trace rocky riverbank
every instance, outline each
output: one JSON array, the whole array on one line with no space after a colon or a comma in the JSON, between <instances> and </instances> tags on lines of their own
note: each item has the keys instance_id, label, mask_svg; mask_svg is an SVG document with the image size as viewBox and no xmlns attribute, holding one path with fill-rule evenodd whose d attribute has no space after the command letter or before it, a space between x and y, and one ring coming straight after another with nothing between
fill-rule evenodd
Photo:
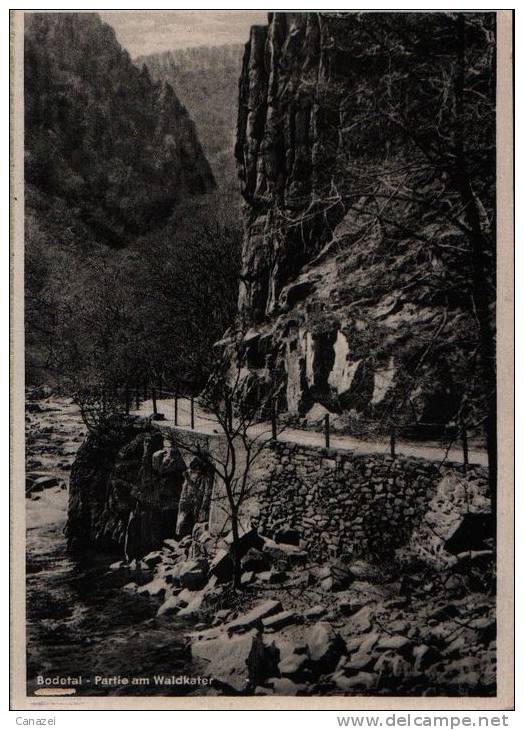
<instances>
[{"instance_id":1,"label":"rocky riverbank","mask_svg":"<svg viewBox=\"0 0 524 730\"><path fill-rule=\"evenodd\" d=\"M117 683L95 682L94 677L173 675L187 674L190 658L183 636L187 628L182 619L175 623L171 617L155 617L157 607L147 597L123 592L121 587L132 579L125 570L117 574L107 569L115 556L102 551L87 551L81 556L72 556L67 550L64 532L67 516L69 475L77 450L84 441L85 431L78 409L69 398L58 396L48 388L27 393L26 414L26 524L27 686L29 695L41 688L39 681L82 677L84 683L73 686L76 695L178 695L191 693L193 686L177 685L126 686Z\"/></svg>"},{"instance_id":2,"label":"rocky riverbank","mask_svg":"<svg viewBox=\"0 0 524 730\"><path fill-rule=\"evenodd\" d=\"M126 591L160 601L157 616L191 621L195 627L184 634L191 652L192 673L209 678L217 694L293 695L488 696L496 694L496 628L491 551L448 553L444 568L407 555L378 566L364 560L312 563L301 545L300 537L295 531L283 529L271 539L248 529L242 536L242 591L235 591L231 586L232 570L229 538L215 539L199 524L191 535L178 542L167 540L163 548L143 558L145 573L125 586ZM111 567L117 572L125 568L119 562Z\"/></svg>"},{"instance_id":3,"label":"rocky riverbank","mask_svg":"<svg viewBox=\"0 0 524 730\"><path fill-rule=\"evenodd\" d=\"M496 632L493 555L488 540L483 540L489 506L483 481L472 472L464 478L452 473L443 476L422 520L406 545L378 561L375 556L346 554L334 560L309 550L308 536L288 523L260 535L254 524L246 524L241 538L242 589L234 590L230 535L210 535L205 522L197 522L190 535L166 539L160 548L137 560L124 561L122 541L115 542L116 553L92 548L75 557L67 552L64 534L70 467L85 436L78 410L70 400L39 392L27 404L28 687L36 690L38 676L140 675L150 677L150 685L135 686L85 684L78 692L86 694L160 694L333 695L488 696L496 693ZM154 676L174 677L182 674L208 681L189 686L154 682ZM136 477L139 464L125 462Z\"/></svg>"}]
</instances>

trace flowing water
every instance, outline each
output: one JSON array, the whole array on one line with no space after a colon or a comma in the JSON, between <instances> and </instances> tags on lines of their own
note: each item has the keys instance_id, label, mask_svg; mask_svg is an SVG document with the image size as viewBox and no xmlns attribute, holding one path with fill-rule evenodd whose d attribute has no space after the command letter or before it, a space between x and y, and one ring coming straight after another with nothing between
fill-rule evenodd
<instances>
[{"instance_id":1,"label":"flowing water","mask_svg":"<svg viewBox=\"0 0 524 730\"><path fill-rule=\"evenodd\" d=\"M164 677L180 677L189 674L189 657L183 638L187 626L166 617L156 617L156 604L146 597L122 589L130 581L145 582L145 578L132 570L110 570L109 565L119 556L85 555L80 562L68 556L63 532L67 514L67 484L70 465L82 439L82 425L76 408L68 400L55 398L41 403L27 417L27 472L36 471L56 476L63 484L40 492L27 499L27 669L28 695L42 689L44 681L74 689L77 695L184 695L195 688L182 682L166 684Z\"/></svg>"}]
</instances>

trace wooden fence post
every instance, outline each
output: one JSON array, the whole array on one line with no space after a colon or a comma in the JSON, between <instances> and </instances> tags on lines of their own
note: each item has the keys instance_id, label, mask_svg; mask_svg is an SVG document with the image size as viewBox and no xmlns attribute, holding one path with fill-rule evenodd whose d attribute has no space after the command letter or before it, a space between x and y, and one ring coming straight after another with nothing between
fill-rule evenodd
<instances>
[{"instance_id":1,"label":"wooden fence post","mask_svg":"<svg viewBox=\"0 0 524 730\"><path fill-rule=\"evenodd\" d=\"M156 390L153 386L152 391L153 411L154 414L158 413L157 412L157 405Z\"/></svg>"},{"instance_id":2,"label":"wooden fence post","mask_svg":"<svg viewBox=\"0 0 524 730\"><path fill-rule=\"evenodd\" d=\"M140 408L139 388L137 383L135 390L135 400L136 410L139 410Z\"/></svg>"},{"instance_id":3,"label":"wooden fence post","mask_svg":"<svg viewBox=\"0 0 524 730\"><path fill-rule=\"evenodd\" d=\"M190 407L191 425L191 429L194 430L194 398L193 394L191 394L190 401Z\"/></svg>"},{"instance_id":4,"label":"wooden fence post","mask_svg":"<svg viewBox=\"0 0 524 730\"><path fill-rule=\"evenodd\" d=\"M390 439L390 453L392 458L395 459L396 457L396 430L394 425L392 425Z\"/></svg>"},{"instance_id":5,"label":"wooden fence post","mask_svg":"<svg viewBox=\"0 0 524 730\"><path fill-rule=\"evenodd\" d=\"M324 420L325 442L325 446L328 450L330 447L330 424L329 413L326 413L325 416Z\"/></svg>"},{"instance_id":6,"label":"wooden fence post","mask_svg":"<svg viewBox=\"0 0 524 730\"><path fill-rule=\"evenodd\" d=\"M143 395L144 401L147 401L148 397L148 392L147 381L144 381L143 388Z\"/></svg>"},{"instance_id":7,"label":"wooden fence post","mask_svg":"<svg viewBox=\"0 0 524 730\"><path fill-rule=\"evenodd\" d=\"M130 399L129 388L127 384L126 383L125 390L125 409L126 415L128 415L130 411Z\"/></svg>"},{"instance_id":8,"label":"wooden fence post","mask_svg":"<svg viewBox=\"0 0 524 730\"><path fill-rule=\"evenodd\" d=\"M464 471L466 473L468 469L469 463L469 453L468 442L467 429L463 426L461 435L463 455Z\"/></svg>"},{"instance_id":9,"label":"wooden fence post","mask_svg":"<svg viewBox=\"0 0 524 730\"><path fill-rule=\"evenodd\" d=\"M174 425L177 426L178 424L178 385L175 386L174 403Z\"/></svg>"}]
</instances>

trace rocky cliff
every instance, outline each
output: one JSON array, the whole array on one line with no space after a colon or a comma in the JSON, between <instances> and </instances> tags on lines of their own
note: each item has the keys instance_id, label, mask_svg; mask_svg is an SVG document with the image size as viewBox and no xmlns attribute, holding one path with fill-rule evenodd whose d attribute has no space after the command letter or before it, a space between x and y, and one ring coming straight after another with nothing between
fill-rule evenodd
<instances>
[{"instance_id":1,"label":"rocky cliff","mask_svg":"<svg viewBox=\"0 0 524 730\"><path fill-rule=\"evenodd\" d=\"M447 424L455 419L467 400L471 409L482 408L478 391L477 326L469 295L471 269L460 212L454 218L433 203L445 197L449 213L459 209L452 181L436 162L424 162L432 154L434 115L440 113L442 139L456 119L438 92L439 75L457 73L455 19L445 14L322 13L270 13L268 26L254 26L245 50L240 86L236 156L245 206L245 227L239 307L248 369L253 388L280 385L279 411L317 419L328 409L356 431L396 421L412 426L421 435L423 423ZM475 73L486 81L491 72L476 28L467 30L469 60ZM481 203L486 219L493 216L494 167L483 158L487 195ZM485 135L494 142L494 116L489 112ZM481 131L469 127L471 145L481 142ZM409 120L413 135L401 125L402 114Z\"/></svg>"},{"instance_id":2,"label":"rocky cliff","mask_svg":"<svg viewBox=\"0 0 524 730\"><path fill-rule=\"evenodd\" d=\"M131 417L123 419L114 415L106 420L97 431L90 431L78 451L71 469L67 525L65 531L69 549L76 553L91 549L118 553L129 560L141 557L152 550L160 548L164 540L170 538L181 538L191 533L196 522L207 522L209 515L213 477L199 458L191 457L186 460L172 441L165 444L163 432L148 420Z\"/></svg>"}]
</instances>

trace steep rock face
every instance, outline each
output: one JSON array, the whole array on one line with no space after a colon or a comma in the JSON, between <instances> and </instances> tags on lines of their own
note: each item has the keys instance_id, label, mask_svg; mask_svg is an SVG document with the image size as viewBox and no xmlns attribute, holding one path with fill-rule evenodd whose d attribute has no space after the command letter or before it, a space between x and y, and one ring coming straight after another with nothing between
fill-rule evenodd
<instances>
[{"instance_id":1,"label":"steep rock face","mask_svg":"<svg viewBox=\"0 0 524 730\"><path fill-rule=\"evenodd\" d=\"M444 424L454 419L465 396L478 407L477 327L469 300L470 268L460 227L445 223L437 226L429 214L422 212L415 231L409 230L418 204L391 193L401 188L428 197L439 194L439 176L423 178L423 164L395 126L380 138L381 95L396 93L395 83L429 62L449 71L455 62L454 20L443 14L410 17L349 13L270 13L268 27L254 26L245 51L240 86L236 155L245 207L245 227L239 307L252 390L279 385L279 410L300 416L331 411L358 431L358 424L401 421L422 433L421 423ZM384 51L380 44L380 31L388 38L402 39ZM406 100L413 87L423 100L426 87L407 86ZM373 185L391 159L391 173ZM394 200L383 217L380 201ZM402 187L394 176L403 174Z\"/></svg>"},{"instance_id":2,"label":"steep rock face","mask_svg":"<svg viewBox=\"0 0 524 730\"><path fill-rule=\"evenodd\" d=\"M45 221L62 202L73 219L78 219L94 239L114 246L123 245L138 234L161 224L171 215L176 204L185 198L211 190L214 186L214 179L196 133L193 121L168 83L152 83L149 73L134 66L127 52L118 44L113 30L94 13L60 13L27 13L25 20L25 168L28 207L42 211L40 218Z\"/></svg>"},{"instance_id":3,"label":"steep rock face","mask_svg":"<svg viewBox=\"0 0 524 730\"><path fill-rule=\"evenodd\" d=\"M192 494L200 507L202 500L201 488L195 483L194 468L186 474L186 465L177 447L165 448L162 432L147 420L130 418L124 419L114 416L109 419L98 432L91 432L79 449L71 470L68 518L65 532L69 549L73 551L84 551L91 548L109 551L117 551L131 559L142 556L150 551L161 547L164 539L176 537L179 504L189 488L185 483L188 478L192 485ZM186 495L183 506L186 512L194 513L193 502ZM198 513L188 526L190 532Z\"/></svg>"}]
</instances>

